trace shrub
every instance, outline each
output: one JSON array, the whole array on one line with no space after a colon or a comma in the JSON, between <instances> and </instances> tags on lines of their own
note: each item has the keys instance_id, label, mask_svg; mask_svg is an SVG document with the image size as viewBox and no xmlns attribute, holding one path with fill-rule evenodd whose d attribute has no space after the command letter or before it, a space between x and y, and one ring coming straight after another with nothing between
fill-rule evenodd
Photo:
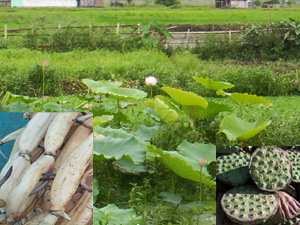
<instances>
[{"instance_id":1,"label":"shrub","mask_svg":"<svg viewBox=\"0 0 300 225\"><path fill-rule=\"evenodd\" d=\"M176 6L180 5L180 1L178 0L156 0L156 4L159 4L167 6Z\"/></svg>"},{"instance_id":2,"label":"shrub","mask_svg":"<svg viewBox=\"0 0 300 225\"><path fill-rule=\"evenodd\" d=\"M289 59L296 59L300 58L300 23L292 20L268 25L253 26L247 29L243 32L241 37L232 41L227 38L222 39L214 37L207 39L204 44L198 44L194 51L200 58L207 59L222 59L227 58L248 61L268 60Z\"/></svg>"},{"instance_id":3,"label":"shrub","mask_svg":"<svg viewBox=\"0 0 300 225\"><path fill-rule=\"evenodd\" d=\"M150 27L148 33L137 34L133 33L126 36L117 34L111 30L97 30L92 28L88 28L74 29L70 27L55 30L52 34L45 34L42 30L34 29L26 34L23 40L23 46L26 48L51 51L58 52L62 52L71 51L77 49L86 49L90 50L101 49L114 50L122 52L131 51L136 49L145 48L152 48L163 49L162 41L161 36L156 36L154 32L152 32L153 27Z\"/></svg>"}]
</instances>

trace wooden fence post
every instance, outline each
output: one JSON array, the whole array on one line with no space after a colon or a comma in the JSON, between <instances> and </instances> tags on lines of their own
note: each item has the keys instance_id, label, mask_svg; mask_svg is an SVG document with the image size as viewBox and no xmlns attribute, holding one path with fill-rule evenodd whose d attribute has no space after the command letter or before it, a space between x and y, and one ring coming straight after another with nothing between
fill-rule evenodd
<instances>
[{"instance_id":1,"label":"wooden fence post","mask_svg":"<svg viewBox=\"0 0 300 225\"><path fill-rule=\"evenodd\" d=\"M229 37L229 42L231 42L232 38L232 31L230 29L228 33Z\"/></svg>"},{"instance_id":2,"label":"wooden fence post","mask_svg":"<svg viewBox=\"0 0 300 225\"><path fill-rule=\"evenodd\" d=\"M137 29L138 35L141 31L141 25L139 24L137 24Z\"/></svg>"},{"instance_id":3,"label":"wooden fence post","mask_svg":"<svg viewBox=\"0 0 300 225\"><path fill-rule=\"evenodd\" d=\"M120 32L120 24L118 22L116 29L116 34L119 34Z\"/></svg>"},{"instance_id":4,"label":"wooden fence post","mask_svg":"<svg viewBox=\"0 0 300 225\"><path fill-rule=\"evenodd\" d=\"M4 39L7 39L8 37L8 28L6 23L4 26Z\"/></svg>"},{"instance_id":5,"label":"wooden fence post","mask_svg":"<svg viewBox=\"0 0 300 225\"><path fill-rule=\"evenodd\" d=\"M189 46L189 38L190 28L189 28L186 34L186 48L190 47Z\"/></svg>"},{"instance_id":6,"label":"wooden fence post","mask_svg":"<svg viewBox=\"0 0 300 225\"><path fill-rule=\"evenodd\" d=\"M89 24L89 34L91 34L93 30L93 28L92 24Z\"/></svg>"}]
</instances>

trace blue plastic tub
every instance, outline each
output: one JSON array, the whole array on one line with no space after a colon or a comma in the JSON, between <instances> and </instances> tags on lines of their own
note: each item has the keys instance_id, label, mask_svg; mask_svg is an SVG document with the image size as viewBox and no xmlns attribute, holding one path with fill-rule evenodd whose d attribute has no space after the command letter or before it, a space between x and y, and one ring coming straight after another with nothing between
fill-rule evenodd
<instances>
[{"instance_id":1,"label":"blue plastic tub","mask_svg":"<svg viewBox=\"0 0 300 225\"><path fill-rule=\"evenodd\" d=\"M0 112L0 140L8 134L20 128L25 126L28 121L23 118L23 113L13 112ZM0 154L0 169L2 169L6 162L9 156L14 143L14 142L3 145L1 146L0 147L0 151L2 151L6 157L5 159L2 154Z\"/></svg>"}]
</instances>

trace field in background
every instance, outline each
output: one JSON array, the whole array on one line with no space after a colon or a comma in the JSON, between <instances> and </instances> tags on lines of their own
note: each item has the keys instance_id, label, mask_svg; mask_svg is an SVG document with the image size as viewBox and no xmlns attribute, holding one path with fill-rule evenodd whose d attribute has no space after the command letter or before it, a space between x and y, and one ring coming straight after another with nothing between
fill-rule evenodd
<instances>
[{"instance_id":1,"label":"field in background","mask_svg":"<svg viewBox=\"0 0 300 225\"><path fill-rule=\"evenodd\" d=\"M155 6L149 7L133 7L111 8L74 9L56 9L52 8L42 9L20 9L0 8L0 28L7 24L9 28L16 28L29 27L33 24L40 24L57 26L58 24L65 25L87 25L91 24L96 25L110 25L119 23L126 24L130 24L147 23L155 21L162 24L239 24L276 22L290 18L296 19L300 19L300 7L296 7L279 9L221 9L197 7L185 7L173 9L165 7Z\"/></svg>"}]
</instances>

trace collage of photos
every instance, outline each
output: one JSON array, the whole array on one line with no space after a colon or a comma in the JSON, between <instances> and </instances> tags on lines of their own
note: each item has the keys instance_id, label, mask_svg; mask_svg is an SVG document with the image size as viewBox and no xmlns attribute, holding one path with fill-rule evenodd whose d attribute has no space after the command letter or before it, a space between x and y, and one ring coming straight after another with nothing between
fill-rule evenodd
<instances>
[{"instance_id":1,"label":"collage of photos","mask_svg":"<svg viewBox=\"0 0 300 225\"><path fill-rule=\"evenodd\" d=\"M0 225L300 225L300 0L0 0Z\"/></svg>"}]
</instances>

